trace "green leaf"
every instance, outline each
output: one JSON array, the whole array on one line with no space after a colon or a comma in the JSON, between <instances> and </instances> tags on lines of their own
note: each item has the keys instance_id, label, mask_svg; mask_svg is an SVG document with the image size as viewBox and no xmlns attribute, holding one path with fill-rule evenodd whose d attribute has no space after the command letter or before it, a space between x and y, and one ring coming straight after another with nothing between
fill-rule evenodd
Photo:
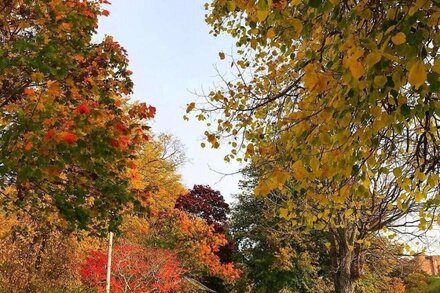
<instances>
[{"instance_id":1,"label":"green leaf","mask_svg":"<svg viewBox=\"0 0 440 293\"><path fill-rule=\"evenodd\" d=\"M309 6L313 8L317 8L322 4L322 0L309 0Z\"/></svg>"}]
</instances>

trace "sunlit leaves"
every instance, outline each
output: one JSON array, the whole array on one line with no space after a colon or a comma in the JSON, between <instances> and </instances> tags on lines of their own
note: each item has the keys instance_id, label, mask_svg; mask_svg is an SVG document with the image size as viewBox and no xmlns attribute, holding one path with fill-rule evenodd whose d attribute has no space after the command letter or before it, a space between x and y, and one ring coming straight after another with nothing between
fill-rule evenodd
<instances>
[{"instance_id":1,"label":"sunlit leaves","mask_svg":"<svg viewBox=\"0 0 440 293\"><path fill-rule=\"evenodd\" d=\"M402 32L398 32L400 33L395 34L391 39L394 44L396 45L400 45L406 42L406 35Z\"/></svg>"},{"instance_id":2,"label":"sunlit leaves","mask_svg":"<svg viewBox=\"0 0 440 293\"><path fill-rule=\"evenodd\" d=\"M382 56L380 52L375 51L367 55L365 59L365 64L370 68L372 67L381 60Z\"/></svg>"},{"instance_id":3,"label":"sunlit leaves","mask_svg":"<svg viewBox=\"0 0 440 293\"><path fill-rule=\"evenodd\" d=\"M6 171L1 174L0 190L15 185L20 186L21 196L7 199L7 203L32 213L48 214L57 211L66 221L62 223L69 229L93 227L99 229L106 227L108 223L117 224L121 210L133 197L127 186L128 179L125 172L127 162L136 156L136 151L148 138L148 127L143 120L154 118L156 109L149 105L128 103L127 96L133 88L125 50L109 36L101 40L90 41L96 30L99 15L108 15L108 11L102 9L103 1L85 1L36 1L21 3L6 2L0 13L1 23L0 37L2 44L0 63L0 82L1 104L0 108L2 165Z\"/></svg>"},{"instance_id":4,"label":"sunlit leaves","mask_svg":"<svg viewBox=\"0 0 440 293\"><path fill-rule=\"evenodd\" d=\"M206 138L216 148L226 139L232 150L227 159L246 160L262 172L254 193L261 196L280 192L292 201L304 203L311 209L299 211L285 203L277 209L281 216L295 225L331 232L341 228L365 235L381 230L381 225L391 226L408 215L429 221L429 213L419 214L420 209L434 210L439 203L434 199L438 189L430 175L439 173L439 137L438 62L440 40L438 36L438 9L432 1L408 1L404 3L393 1L304 1L237 1L233 11L227 9L225 1L212 1L208 6L207 22L211 25L213 34L228 33L237 40L237 54L232 61L233 68L237 68L236 78L223 80L224 87L210 92L206 97L211 107L200 104L201 112L209 123ZM367 239L356 239L350 246L365 245Z\"/></svg>"},{"instance_id":5,"label":"sunlit leaves","mask_svg":"<svg viewBox=\"0 0 440 293\"><path fill-rule=\"evenodd\" d=\"M297 161L292 165L293 173L294 178L300 181L301 181L307 178L309 174L307 170L304 165L304 163L300 160L298 161Z\"/></svg>"},{"instance_id":6,"label":"sunlit leaves","mask_svg":"<svg viewBox=\"0 0 440 293\"><path fill-rule=\"evenodd\" d=\"M417 60L412 65L409 71L408 79L409 83L415 87L418 90L420 86L424 84L427 78L427 73L425 65L423 61Z\"/></svg>"}]
</instances>

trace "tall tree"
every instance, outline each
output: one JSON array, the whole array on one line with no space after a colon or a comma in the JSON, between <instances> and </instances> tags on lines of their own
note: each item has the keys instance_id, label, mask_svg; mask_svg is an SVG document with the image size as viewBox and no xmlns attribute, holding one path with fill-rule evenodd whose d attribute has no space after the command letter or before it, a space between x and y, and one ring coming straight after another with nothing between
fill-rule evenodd
<instances>
[{"instance_id":1,"label":"tall tree","mask_svg":"<svg viewBox=\"0 0 440 293\"><path fill-rule=\"evenodd\" d=\"M132 83L125 50L109 36L100 42L92 42L92 37L96 32L99 16L105 16L110 13L101 7L107 0L68 1L37 1L7 0L0 3L0 186L2 207L29 213L45 215L58 212L64 220L64 225L71 229L80 228L105 228L110 220L112 227L120 222L120 213L125 205L134 198L128 189L126 170L139 147L147 138L148 127L141 121L154 117L155 108L144 104L129 104L127 97L132 91Z\"/></svg>"},{"instance_id":2,"label":"tall tree","mask_svg":"<svg viewBox=\"0 0 440 293\"><path fill-rule=\"evenodd\" d=\"M214 36L226 31L237 39L239 59L233 59L232 65L237 71L237 78L233 81L224 80L224 87L208 93L208 106L199 110L198 119L202 120L220 114L214 129L206 131L206 140L216 149L224 137L228 138L232 151L225 159L251 160L253 164L262 168L263 175L256 189L257 194L264 195L275 189L294 196L279 213L293 224L329 232L336 292L353 292L355 282L361 277L365 260L364 255L373 235L386 228L399 231L416 226L424 231L440 218L435 212L439 202L440 135L439 64L439 1L313 0L308 1L288 0L219 0L206 5L208 10L207 21L212 27ZM299 193L305 197L306 208L294 201ZM186 112L191 112L197 105L190 103ZM224 60L225 54L220 52L220 58Z\"/></svg>"},{"instance_id":3,"label":"tall tree","mask_svg":"<svg viewBox=\"0 0 440 293\"><path fill-rule=\"evenodd\" d=\"M182 184L177 169L185 160L181 143L169 135L159 135L143 146L138 159L133 162L136 170L130 177L131 188L137 195L143 205L147 207L149 212L124 218L124 222L121 227L122 237L131 243L148 247L164 248L176 253L183 266L187 271L186 275L201 281L208 277L229 283L234 281L238 276L239 272L231 261L223 262L220 253L228 243L224 233L215 229L212 216L214 215L223 232L227 213L218 213L219 208L227 206L219 192L201 186L207 193L215 196L206 198L200 197L198 203L213 204L204 211L217 211L204 217L197 213L195 208L194 213L189 210L175 208L180 195L190 193Z\"/></svg>"},{"instance_id":4,"label":"tall tree","mask_svg":"<svg viewBox=\"0 0 440 293\"><path fill-rule=\"evenodd\" d=\"M206 220L208 224L213 225L216 232L224 233L227 216L230 210L228 205L219 191L213 190L210 186L200 185L196 185L186 194L182 195L177 199L175 207L178 209L182 210Z\"/></svg>"},{"instance_id":5,"label":"tall tree","mask_svg":"<svg viewBox=\"0 0 440 293\"><path fill-rule=\"evenodd\" d=\"M176 202L175 207L188 213L205 220L207 224L212 225L214 232L226 237L228 241L219 247L215 254L218 256L222 264L232 264L234 254L236 250L236 245L229 235L229 230L227 226L227 218L230 211L229 205L225 202L224 198L219 191L213 190L210 186L204 185L194 185L194 187L186 194L179 196ZM203 281L208 287L218 292L228 292L226 286L222 279L214 276L207 276Z\"/></svg>"},{"instance_id":6,"label":"tall tree","mask_svg":"<svg viewBox=\"0 0 440 293\"><path fill-rule=\"evenodd\" d=\"M236 197L237 201L233 207L230 226L232 236L239 248L235 258L236 264L243 266L242 276L237 285L240 292L245 292L244 288L252 288L252 292L282 292L290 290L294 292L331 292L330 262L325 252L325 246L326 238L321 235L314 235L306 230L291 226L290 222L279 216L278 209L283 206L284 198L281 194L272 193L266 197L257 198L248 190Z\"/></svg>"}]
</instances>

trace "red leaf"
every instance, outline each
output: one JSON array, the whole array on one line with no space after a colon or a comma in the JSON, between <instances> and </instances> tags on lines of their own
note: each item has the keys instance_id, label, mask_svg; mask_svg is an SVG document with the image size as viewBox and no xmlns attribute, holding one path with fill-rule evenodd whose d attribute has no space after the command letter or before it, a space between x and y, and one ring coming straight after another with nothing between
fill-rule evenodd
<instances>
[{"instance_id":1,"label":"red leaf","mask_svg":"<svg viewBox=\"0 0 440 293\"><path fill-rule=\"evenodd\" d=\"M32 95L36 92L31 88L27 88L25 89L24 90L24 94L28 95Z\"/></svg>"},{"instance_id":2,"label":"red leaf","mask_svg":"<svg viewBox=\"0 0 440 293\"><path fill-rule=\"evenodd\" d=\"M75 111L78 114L86 114L90 113L91 110L87 102L84 102L78 106Z\"/></svg>"},{"instance_id":3,"label":"red leaf","mask_svg":"<svg viewBox=\"0 0 440 293\"><path fill-rule=\"evenodd\" d=\"M46 143L50 140L54 139L56 137L56 133L55 131L51 129L52 130L47 131L47 132L44 137L43 140Z\"/></svg>"},{"instance_id":4,"label":"red leaf","mask_svg":"<svg viewBox=\"0 0 440 293\"><path fill-rule=\"evenodd\" d=\"M31 150L33 146L32 142L28 142L28 144L27 142L24 148L26 152L27 150L27 152Z\"/></svg>"},{"instance_id":5,"label":"red leaf","mask_svg":"<svg viewBox=\"0 0 440 293\"><path fill-rule=\"evenodd\" d=\"M154 117L156 113L156 108L153 106L149 106L148 109L148 117L150 118L154 118Z\"/></svg>"},{"instance_id":6,"label":"red leaf","mask_svg":"<svg viewBox=\"0 0 440 293\"><path fill-rule=\"evenodd\" d=\"M115 125L115 129L120 132L125 133L127 131L127 127L122 123L119 123Z\"/></svg>"},{"instance_id":7,"label":"red leaf","mask_svg":"<svg viewBox=\"0 0 440 293\"><path fill-rule=\"evenodd\" d=\"M77 136L75 134L68 132L63 132L61 137L64 142L68 144L72 144L76 142L77 140Z\"/></svg>"}]
</instances>

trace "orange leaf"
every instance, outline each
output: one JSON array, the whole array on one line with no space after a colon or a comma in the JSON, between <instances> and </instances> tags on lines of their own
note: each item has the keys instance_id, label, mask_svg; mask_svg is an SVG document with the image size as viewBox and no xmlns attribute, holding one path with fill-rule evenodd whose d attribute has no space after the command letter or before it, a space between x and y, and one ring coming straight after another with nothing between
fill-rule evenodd
<instances>
[{"instance_id":1,"label":"orange leaf","mask_svg":"<svg viewBox=\"0 0 440 293\"><path fill-rule=\"evenodd\" d=\"M88 103L86 102L84 102L78 106L75 111L78 114L86 114L90 113L91 110Z\"/></svg>"},{"instance_id":2,"label":"orange leaf","mask_svg":"<svg viewBox=\"0 0 440 293\"><path fill-rule=\"evenodd\" d=\"M76 142L77 140L77 136L74 134L70 132L63 132L61 136L63 141L68 144L72 144Z\"/></svg>"},{"instance_id":3,"label":"orange leaf","mask_svg":"<svg viewBox=\"0 0 440 293\"><path fill-rule=\"evenodd\" d=\"M28 88L24 89L24 94L28 95L32 95L35 94L35 91L31 88Z\"/></svg>"},{"instance_id":4,"label":"orange leaf","mask_svg":"<svg viewBox=\"0 0 440 293\"><path fill-rule=\"evenodd\" d=\"M27 150L27 152L31 150L33 146L32 142L28 142L28 144L27 142L24 148L26 152Z\"/></svg>"}]
</instances>

